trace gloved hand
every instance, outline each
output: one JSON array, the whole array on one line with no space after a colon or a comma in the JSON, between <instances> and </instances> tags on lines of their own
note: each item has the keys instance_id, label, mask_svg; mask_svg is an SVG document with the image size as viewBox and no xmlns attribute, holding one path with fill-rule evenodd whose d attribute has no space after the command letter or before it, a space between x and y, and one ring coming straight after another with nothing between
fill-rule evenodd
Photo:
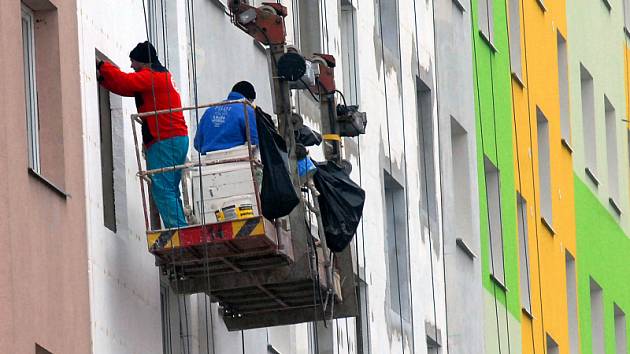
<instances>
[{"instance_id":1,"label":"gloved hand","mask_svg":"<svg viewBox=\"0 0 630 354\"><path fill-rule=\"evenodd\" d=\"M103 81L103 77L101 76L99 71L101 66L104 64L104 61L97 59L96 62L97 78L97 82L99 82L99 83Z\"/></svg>"}]
</instances>

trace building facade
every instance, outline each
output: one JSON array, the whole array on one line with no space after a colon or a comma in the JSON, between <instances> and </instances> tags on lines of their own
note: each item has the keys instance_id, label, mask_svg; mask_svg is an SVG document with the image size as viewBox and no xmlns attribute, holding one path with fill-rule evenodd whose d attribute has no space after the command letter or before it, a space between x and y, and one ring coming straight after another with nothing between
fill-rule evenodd
<instances>
[{"instance_id":1,"label":"building facade","mask_svg":"<svg viewBox=\"0 0 630 354\"><path fill-rule=\"evenodd\" d=\"M131 116L136 110L133 99L111 94L97 84L96 60L108 60L129 72L129 50L149 38L172 75L185 107L224 100L233 84L243 79L253 83L257 91L256 104L271 113L273 105L266 48L232 25L226 0L148 0L142 1L0 0L0 57L2 64L0 164L4 167L0 181L0 224L5 243L0 283L0 353L155 353L340 354L363 353L567 353L629 353L627 314L630 309L630 169L630 3L626 0L564 1L522 0L427 1L411 0L285 0L287 41L307 57L320 52L336 56L336 83L349 104L358 104L368 117L367 134L342 140L342 157L352 165L351 178L367 192L364 214L353 242L359 317L230 332L207 294L178 295L156 266L147 246ZM315 131L321 127L318 104L307 91L292 91L293 110ZM185 113L191 138L203 109ZM310 154L318 161L324 154L315 147Z\"/></svg>"},{"instance_id":2,"label":"building facade","mask_svg":"<svg viewBox=\"0 0 630 354\"><path fill-rule=\"evenodd\" d=\"M625 315L629 310L630 305L627 288L630 277L630 269L624 260L630 255L630 243L628 239L629 182L628 169L628 105L627 100L628 84L620 78L626 73L627 57L625 53L628 41L628 13L630 5L627 1L597 2L567 8L568 38L586 38L569 46L568 64L572 136L575 148L573 168L574 172L577 258L577 294L580 346L582 351L619 353L628 351L628 328ZM590 31L579 24L586 17L592 20Z\"/></svg>"}]
</instances>

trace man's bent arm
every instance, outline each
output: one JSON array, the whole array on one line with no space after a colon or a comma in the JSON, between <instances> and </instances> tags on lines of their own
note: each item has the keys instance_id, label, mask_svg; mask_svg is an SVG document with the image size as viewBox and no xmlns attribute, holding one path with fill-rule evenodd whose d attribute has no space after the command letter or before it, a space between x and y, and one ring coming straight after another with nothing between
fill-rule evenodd
<instances>
[{"instance_id":1,"label":"man's bent arm","mask_svg":"<svg viewBox=\"0 0 630 354\"><path fill-rule=\"evenodd\" d=\"M152 72L125 73L123 72L111 63L105 62L100 67L99 73L103 79L100 83L107 89L118 95L131 97L140 92L145 91L151 88L152 81L151 78Z\"/></svg>"}]
</instances>

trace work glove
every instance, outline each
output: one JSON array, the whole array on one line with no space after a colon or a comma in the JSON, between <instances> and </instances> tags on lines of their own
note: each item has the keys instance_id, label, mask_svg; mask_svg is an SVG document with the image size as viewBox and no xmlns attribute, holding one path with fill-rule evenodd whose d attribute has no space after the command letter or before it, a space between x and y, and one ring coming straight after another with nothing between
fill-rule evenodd
<instances>
[{"instance_id":1,"label":"work glove","mask_svg":"<svg viewBox=\"0 0 630 354\"><path fill-rule=\"evenodd\" d=\"M103 81L104 78L100 75L100 68L104 63L105 62L101 60L97 60L96 63L97 76L97 80L99 83Z\"/></svg>"}]
</instances>

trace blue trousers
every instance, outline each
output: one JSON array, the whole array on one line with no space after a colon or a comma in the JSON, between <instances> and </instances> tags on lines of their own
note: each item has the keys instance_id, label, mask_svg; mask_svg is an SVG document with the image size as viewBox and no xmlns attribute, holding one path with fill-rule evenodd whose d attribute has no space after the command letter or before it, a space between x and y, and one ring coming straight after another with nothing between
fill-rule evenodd
<instances>
[{"instance_id":1,"label":"blue trousers","mask_svg":"<svg viewBox=\"0 0 630 354\"><path fill-rule=\"evenodd\" d=\"M175 228L187 225L180 196L181 169L176 171L159 173L152 175L151 192L160 214L165 228ZM147 169L155 169L183 164L185 162L189 145L189 139L186 135L167 139L157 142L151 145L146 152L147 162Z\"/></svg>"}]
</instances>

